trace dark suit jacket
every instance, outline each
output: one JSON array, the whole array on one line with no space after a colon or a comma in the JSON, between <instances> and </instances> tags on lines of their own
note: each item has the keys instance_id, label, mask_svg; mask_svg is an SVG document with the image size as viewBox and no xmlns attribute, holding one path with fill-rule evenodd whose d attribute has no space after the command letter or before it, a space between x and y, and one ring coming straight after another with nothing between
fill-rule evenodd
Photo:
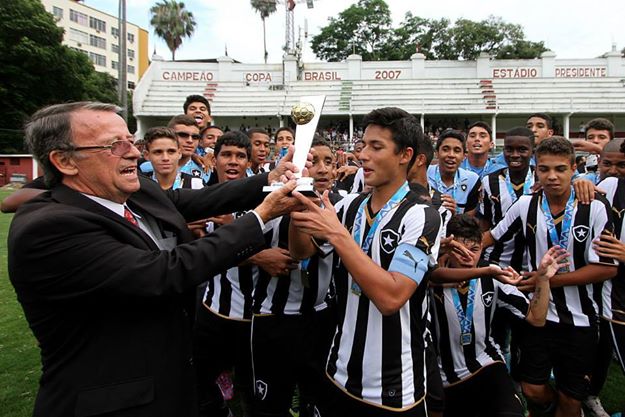
<instances>
[{"instance_id":1,"label":"dark suit jacket","mask_svg":"<svg viewBox=\"0 0 625 417\"><path fill-rule=\"evenodd\" d=\"M187 221L252 208L262 200L262 187L267 181L266 174L197 190L178 190L165 193L151 180L141 178L141 189L130 197L127 203L131 209L156 219L163 233L175 236L179 245L172 251L160 251L148 236L123 218L68 187L58 186L22 206L13 219L8 238L9 275L30 326L40 345L43 370L34 412L34 416L188 416L197 414L194 375L191 356L189 321L182 304L183 295L211 276L238 263L263 248L264 240L257 218L251 213L199 240L194 240L186 225Z\"/></svg>"}]
</instances>

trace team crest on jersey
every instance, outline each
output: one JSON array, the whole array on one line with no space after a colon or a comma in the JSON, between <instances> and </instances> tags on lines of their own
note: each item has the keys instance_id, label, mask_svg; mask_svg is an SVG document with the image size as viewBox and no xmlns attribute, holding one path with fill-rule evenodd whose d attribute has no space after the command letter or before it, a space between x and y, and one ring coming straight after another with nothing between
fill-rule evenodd
<instances>
[{"instance_id":1,"label":"team crest on jersey","mask_svg":"<svg viewBox=\"0 0 625 417\"><path fill-rule=\"evenodd\" d=\"M196 177L200 177L202 176L202 172L201 171L196 169L192 169L191 172L192 176Z\"/></svg>"},{"instance_id":2,"label":"team crest on jersey","mask_svg":"<svg viewBox=\"0 0 625 417\"><path fill-rule=\"evenodd\" d=\"M579 225L577 226L576 226L572 229L575 240L581 243L583 243L587 238L590 233L590 229L588 226L584 225Z\"/></svg>"},{"instance_id":3,"label":"team crest on jersey","mask_svg":"<svg viewBox=\"0 0 625 417\"><path fill-rule=\"evenodd\" d=\"M384 252L390 254L394 251L397 246L400 236L398 233L391 229L385 229L380 232L380 238L381 246Z\"/></svg>"},{"instance_id":4,"label":"team crest on jersey","mask_svg":"<svg viewBox=\"0 0 625 417\"><path fill-rule=\"evenodd\" d=\"M493 291L489 291L482 294L482 301L484 306L488 308L489 307L491 306L493 301L494 295Z\"/></svg>"},{"instance_id":5,"label":"team crest on jersey","mask_svg":"<svg viewBox=\"0 0 625 417\"><path fill-rule=\"evenodd\" d=\"M460 187L463 192L465 192L467 190L467 186L466 184L462 184L461 187Z\"/></svg>"},{"instance_id":6,"label":"team crest on jersey","mask_svg":"<svg viewBox=\"0 0 625 417\"><path fill-rule=\"evenodd\" d=\"M267 383L261 380L256 380L255 385L255 394L258 399L263 400L266 398L268 387Z\"/></svg>"}]
</instances>

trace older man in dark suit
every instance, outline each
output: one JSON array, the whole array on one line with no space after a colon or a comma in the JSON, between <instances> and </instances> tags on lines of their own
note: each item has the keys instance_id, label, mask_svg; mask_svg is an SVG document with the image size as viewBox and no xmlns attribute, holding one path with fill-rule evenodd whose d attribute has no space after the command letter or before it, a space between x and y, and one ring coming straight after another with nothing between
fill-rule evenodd
<instances>
[{"instance_id":1,"label":"older man in dark suit","mask_svg":"<svg viewBox=\"0 0 625 417\"><path fill-rule=\"evenodd\" d=\"M34 411L34 416L194 416L197 410L188 318L182 299L205 278L234 265L261 249L264 243L262 231L265 222L294 208L297 204L288 194L294 182L263 200L262 187L294 167L286 163L271 173L200 190L180 190L163 193L155 182L138 178L136 165L140 155L125 123L113 105L83 102L51 106L37 112L26 127L26 139L33 153L42 165L49 190L22 206L14 218L9 235L9 274L30 326L41 347L43 371ZM205 238L194 240L186 225L189 221L256 207L253 211Z\"/></svg>"}]
</instances>

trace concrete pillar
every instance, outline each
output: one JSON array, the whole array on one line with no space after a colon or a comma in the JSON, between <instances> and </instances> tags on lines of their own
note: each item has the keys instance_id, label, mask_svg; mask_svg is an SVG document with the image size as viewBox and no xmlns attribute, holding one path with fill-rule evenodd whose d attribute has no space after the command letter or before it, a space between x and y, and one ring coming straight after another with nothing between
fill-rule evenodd
<instances>
[{"instance_id":1,"label":"concrete pillar","mask_svg":"<svg viewBox=\"0 0 625 417\"><path fill-rule=\"evenodd\" d=\"M425 117L424 113L421 113L420 118L420 124L423 131L425 131Z\"/></svg>"},{"instance_id":2,"label":"concrete pillar","mask_svg":"<svg viewBox=\"0 0 625 417\"><path fill-rule=\"evenodd\" d=\"M297 58L292 55L284 55L283 60L284 71L284 75L283 84L287 84L294 81L298 80Z\"/></svg>"},{"instance_id":3,"label":"concrete pillar","mask_svg":"<svg viewBox=\"0 0 625 417\"><path fill-rule=\"evenodd\" d=\"M563 115L563 136L568 139L570 139L570 117L573 113L571 113Z\"/></svg>"},{"instance_id":4,"label":"concrete pillar","mask_svg":"<svg viewBox=\"0 0 625 417\"><path fill-rule=\"evenodd\" d=\"M357 54L352 54L347 57L346 61L348 65L348 69L347 80L361 80L361 73L362 57Z\"/></svg>"},{"instance_id":5,"label":"concrete pillar","mask_svg":"<svg viewBox=\"0 0 625 417\"><path fill-rule=\"evenodd\" d=\"M491 63L491 56L485 52L481 52L476 61L476 77L479 79L487 79L492 78Z\"/></svg>"},{"instance_id":6,"label":"concrete pillar","mask_svg":"<svg viewBox=\"0 0 625 417\"><path fill-rule=\"evenodd\" d=\"M551 78L555 77L555 60L556 54L552 51L546 51L541 54L542 64L542 78Z\"/></svg>"},{"instance_id":7,"label":"concrete pillar","mask_svg":"<svg viewBox=\"0 0 625 417\"><path fill-rule=\"evenodd\" d=\"M232 68L234 61L231 57L226 56L222 56L217 58L218 65L219 71L218 81L234 81L235 74Z\"/></svg>"},{"instance_id":8,"label":"concrete pillar","mask_svg":"<svg viewBox=\"0 0 625 417\"><path fill-rule=\"evenodd\" d=\"M349 114L349 141L351 144L354 132L354 126L353 115L351 114Z\"/></svg>"},{"instance_id":9,"label":"concrete pillar","mask_svg":"<svg viewBox=\"0 0 625 417\"><path fill-rule=\"evenodd\" d=\"M426 58L424 54L420 53L416 53L411 56L412 70L412 78L415 79L425 78L425 60Z\"/></svg>"},{"instance_id":10,"label":"concrete pillar","mask_svg":"<svg viewBox=\"0 0 625 417\"><path fill-rule=\"evenodd\" d=\"M496 127L497 119L497 113L494 113L491 118L491 123L492 137L494 142L494 146L493 151L496 151L497 147L497 125Z\"/></svg>"},{"instance_id":11,"label":"concrete pillar","mask_svg":"<svg viewBox=\"0 0 625 417\"><path fill-rule=\"evenodd\" d=\"M134 135L136 139L143 139L143 138L145 134L148 129L146 121L144 116L136 116L137 128L137 129Z\"/></svg>"}]
</instances>

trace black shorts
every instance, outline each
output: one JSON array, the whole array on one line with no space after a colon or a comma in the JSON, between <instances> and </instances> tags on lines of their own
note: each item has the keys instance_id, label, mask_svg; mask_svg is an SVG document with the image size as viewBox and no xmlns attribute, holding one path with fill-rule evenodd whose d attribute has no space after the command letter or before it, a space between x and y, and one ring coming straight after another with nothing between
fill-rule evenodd
<instances>
[{"instance_id":1,"label":"black shorts","mask_svg":"<svg viewBox=\"0 0 625 417\"><path fill-rule=\"evenodd\" d=\"M334 383L330 378L326 376L322 385L322 394L323 400L319 405L315 415L321 417L421 417L426 417L425 400L408 409L404 410L397 410L374 405L357 399L348 394Z\"/></svg>"},{"instance_id":2,"label":"black shorts","mask_svg":"<svg viewBox=\"0 0 625 417\"><path fill-rule=\"evenodd\" d=\"M528 326L524 329L524 335L521 345L520 370L521 381L537 385L547 384L552 368L554 374L557 390L570 397L580 401L586 398L589 392L591 377L595 359L598 340L598 327L578 327L550 322L548 322L543 328Z\"/></svg>"},{"instance_id":3,"label":"black shorts","mask_svg":"<svg viewBox=\"0 0 625 417\"><path fill-rule=\"evenodd\" d=\"M426 404L428 412L442 412L444 409L444 393L442 380L438 363L437 356L433 343L430 341L425 351L426 375Z\"/></svg>"},{"instance_id":4,"label":"black shorts","mask_svg":"<svg viewBox=\"0 0 625 417\"><path fill-rule=\"evenodd\" d=\"M444 417L469 417L473 416L490 417L524 417L524 410L522 404L515 390L505 364L498 362L484 367L468 378L445 388L445 404Z\"/></svg>"},{"instance_id":5,"label":"black shorts","mask_svg":"<svg viewBox=\"0 0 625 417\"><path fill-rule=\"evenodd\" d=\"M301 401L305 407L313 407L319 397L318 393L325 374L325 366L334 329L333 312L329 308L307 315L259 315L253 317L252 328L252 358L254 382L254 411L256 416L287 416L296 384L299 388Z\"/></svg>"}]
</instances>

